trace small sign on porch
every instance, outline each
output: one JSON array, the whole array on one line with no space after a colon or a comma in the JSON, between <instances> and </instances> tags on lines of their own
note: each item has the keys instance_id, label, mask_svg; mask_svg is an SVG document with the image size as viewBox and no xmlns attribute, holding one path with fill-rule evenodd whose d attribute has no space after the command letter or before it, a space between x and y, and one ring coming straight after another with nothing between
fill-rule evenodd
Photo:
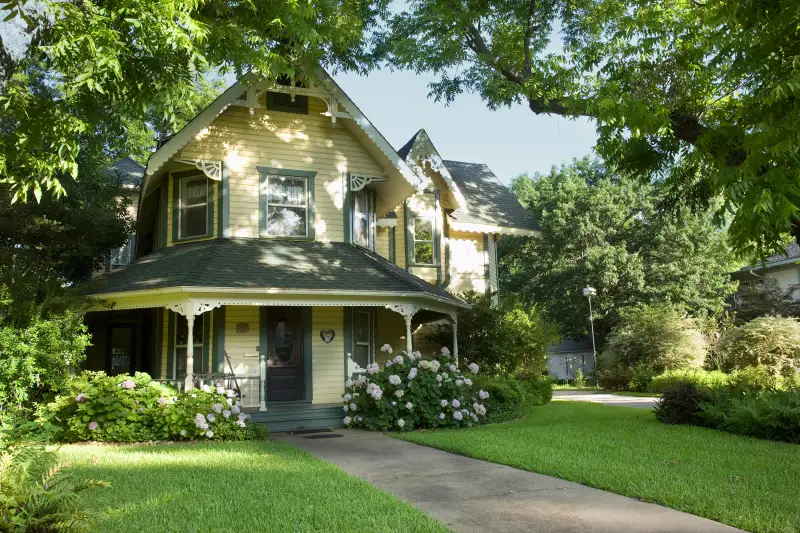
<instances>
[{"instance_id":1,"label":"small sign on porch","mask_svg":"<svg viewBox=\"0 0 800 533\"><path fill-rule=\"evenodd\" d=\"M250 329L248 323L237 323L236 326L236 333L239 334L244 334L249 333Z\"/></svg>"},{"instance_id":2,"label":"small sign on porch","mask_svg":"<svg viewBox=\"0 0 800 533\"><path fill-rule=\"evenodd\" d=\"M332 329L322 329L319 334L321 339L326 343L330 343L335 337L335 331Z\"/></svg>"}]
</instances>

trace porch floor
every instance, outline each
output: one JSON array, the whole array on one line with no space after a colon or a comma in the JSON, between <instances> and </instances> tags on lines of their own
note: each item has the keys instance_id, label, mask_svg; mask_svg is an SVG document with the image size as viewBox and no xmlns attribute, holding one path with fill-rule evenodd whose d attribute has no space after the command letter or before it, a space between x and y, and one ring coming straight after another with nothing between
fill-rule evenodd
<instances>
[{"instance_id":1,"label":"porch floor","mask_svg":"<svg viewBox=\"0 0 800 533\"><path fill-rule=\"evenodd\" d=\"M250 415L251 422L264 424L272 432L285 432L304 429L325 429L342 426L342 420L345 415L342 409L342 404L337 403L329 404L313 404L309 402L267 402L267 411L260 411L256 408L243 409Z\"/></svg>"}]
</instances>

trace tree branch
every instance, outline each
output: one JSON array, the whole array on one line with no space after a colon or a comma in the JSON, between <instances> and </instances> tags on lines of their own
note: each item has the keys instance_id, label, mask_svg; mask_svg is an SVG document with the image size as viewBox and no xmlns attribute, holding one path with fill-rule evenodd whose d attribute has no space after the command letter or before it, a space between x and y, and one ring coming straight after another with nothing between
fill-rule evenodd
<instances>
[{"instance_id":1,"label":"tree branch","mask_svg":"<svg viewBox=\"0 0 800 533\"><path fill-rule=\"evenodd\" d=\"M536 11L535 6L535 0L529 0L529 12L523 45L524 51L524 55L523 74L530 78L532 71L531 42L535 26L534 20Z\"/></svg>"}]
</instances>

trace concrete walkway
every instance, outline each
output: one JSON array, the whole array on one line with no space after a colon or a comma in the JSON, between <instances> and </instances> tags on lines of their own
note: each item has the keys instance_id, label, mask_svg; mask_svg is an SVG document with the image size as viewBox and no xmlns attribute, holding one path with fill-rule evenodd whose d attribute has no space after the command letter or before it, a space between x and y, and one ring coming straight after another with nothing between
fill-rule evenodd
<instances>
[{"instance_id":1,"label":"concrete walkway","mask_svg":"<svg viewBox=\"0 0 800 533\"><path fill-rule=\"evenodd\" d=\"M553 400L578 401L584 401L605 404L603 405L621 406L637 408L653 408L658 398L654 397L649 397L627 396L605 393L586 391L554 390L553 393Z\"/></svg>"},{"instance_id":2,"label":"concrete walkway","mask_svg":"<svg viewBox=\"0 0 800 533\"><path fill-rule=\"evenodd\" d=\"M351 430L336 430L337 438L306 438L313 435L273 434L275 440L295 445L411 503L457 532L472 533L589 533L733 533L739 530L699 517L555 478L457 455L395 439L380 433Z\"/></svg>"}]
</instances>

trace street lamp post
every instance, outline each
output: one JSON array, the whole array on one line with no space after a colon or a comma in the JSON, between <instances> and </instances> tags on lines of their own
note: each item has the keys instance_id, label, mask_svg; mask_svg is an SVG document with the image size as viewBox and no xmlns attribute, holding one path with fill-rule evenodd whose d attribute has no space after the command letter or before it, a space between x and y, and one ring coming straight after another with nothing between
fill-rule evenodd
<instances>
[{"instance_id":1,"label":"street lamp post","mask_svg":"<svg viewBox=\"0 0 800 533\"><path fill-rule=\"evenodd\" d=\"M597 363L595 341L593 322L592 310L591 303L591 297L596 295L596 289L590 286L588 286L583 289L583 295L588 298L589 308L589 313L591 333L592 344L593 352L593 360L595 379L596 387L600 387L597 378Z\"/></svg>"}]
</instances>

